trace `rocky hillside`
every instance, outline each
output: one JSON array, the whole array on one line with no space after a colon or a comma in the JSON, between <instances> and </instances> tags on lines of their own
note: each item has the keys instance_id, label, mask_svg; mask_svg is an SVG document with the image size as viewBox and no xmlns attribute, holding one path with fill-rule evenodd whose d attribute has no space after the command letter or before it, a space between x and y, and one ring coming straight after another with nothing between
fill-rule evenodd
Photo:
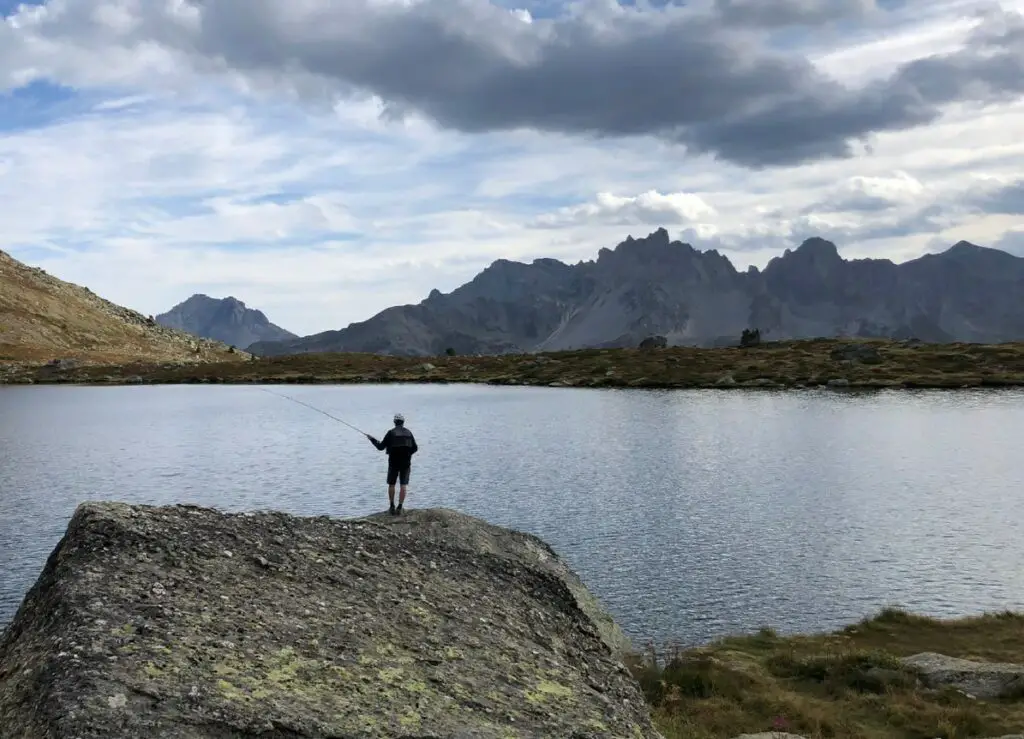
<instances>
[{"instance_id":1,"label":"rocky hillside","mask_svg":"<svg viewBox=\"0 0 1024 739\"><path fill-rule=\"evenodd\" d=\"M629 238L614 249L602 249L595 260L569 265L547 258L527 264L498 260L467 284L446 295L435 290L420 304L389 308L366 321L351 324L347 328L283 342L258 342L249 348L255 354L271 355L331 351L351 351L411 355L439 355L450 347L460 354L635 346L644 336L664 335L670 344L709 346L735 343L744 328L758 328L766 340L844 336L990 343L1024 339L1024 259L996 250L961 242L946 251L899 264L886 260L844 260L833 243L814 238L772 260L763 271L753 268L741 273L718 251L701 252L687 244L672 242L663 228L642 239Z\"/></svg>"},{"instance_id":2,"label":"rocky hillside","mask_svg":"<svg viewBox=\"0 0 1024 739\"><path fill-rule=\"evenodd\" d=\"M296 335L270 322L262 311L248 308L245 303L233 297L216 299L203 294L195 294L170 310L155 317L156 322L164 326L187 332L200 337L217 340L242 349L257 341L281 341L298 338Z\"/></svg>"},{"instance_id":3,"label":"rocky hillside","mask_svg":"<svg viewBox=\"0 0 1024 739\"><path fill-rule=\"evenodd\" d=\"M135 361L163 362L241 359L244 355L230 352L227 345L161 326L139 313L102 299L88 289L56 278L37 268L29 267L0 251L0 362L40 362L61 359L117 364Z\"/></svg>"},{"instance_id":4,"label":"rocky hillside","mask_svg":"<svg viewBox=\"0 0 1024 739\"><path fill-rule=\"evenodd\" d=\"M0 736L7 737L330 737L564 737L660 739L637 682L623 664L628 644L616 625L555 553L539 539L446 510L412 511L400 518L381 514L363 519L300 518L273 512L230 514L190 506L156 507L87 502L78 508L61 540L0 642Z\"/></svg>"}]
</instances>

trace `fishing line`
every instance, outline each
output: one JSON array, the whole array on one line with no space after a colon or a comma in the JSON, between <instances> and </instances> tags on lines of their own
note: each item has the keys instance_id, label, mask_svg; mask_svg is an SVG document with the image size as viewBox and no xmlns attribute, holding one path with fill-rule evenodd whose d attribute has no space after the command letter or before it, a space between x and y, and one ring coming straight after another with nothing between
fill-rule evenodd
<instances>
[{"instance_id":1,"label":"fishing line","mask_svg":"<svg viewBox=\"0 0 1024 739\"><path fill-rule=\"evenodd\" d=\"M364 436L370 437L370 435L347 422L309 404L295 398L268 390L268 389L260 387L255 389L261 390L275 396L292 401L324 415L356 431Z\"/></svg>"}]
</instances>

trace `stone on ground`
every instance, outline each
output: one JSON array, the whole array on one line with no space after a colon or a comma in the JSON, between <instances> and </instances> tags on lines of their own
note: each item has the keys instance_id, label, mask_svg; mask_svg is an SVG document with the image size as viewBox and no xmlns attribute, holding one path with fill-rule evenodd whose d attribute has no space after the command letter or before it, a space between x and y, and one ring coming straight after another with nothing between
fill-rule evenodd
<instances>
[{"instance_id":1,"label":"stone on ground","mask_svg":"<svg viewBox=\"0 0 1024 739\"><path fill-rule=\"evenodd\" d=\"M641 692L619 659L629 643L579 580L543 541L447 510L409 511L404 517L374 516L363 519L299 518L280 513L230 514L189 506L155 507L91 502L80 506L0 643L0 739L173 738L210 739L329 737L479 738L544 737L658 739Z\"/></svg>"},{"instance_id":2,"label":"stone on ground","mask_svg":"<svg viewBox=\"0 0 1024 739\"><path fill-rule=\"evenodd\" d=\"M950 686L970 696L981 699L994 699L1024 696L1024 664L978 662L934 653L927 652L904 658L903 663L917 672L925 686L932 688Z\"/></svg>"}]
</instances>

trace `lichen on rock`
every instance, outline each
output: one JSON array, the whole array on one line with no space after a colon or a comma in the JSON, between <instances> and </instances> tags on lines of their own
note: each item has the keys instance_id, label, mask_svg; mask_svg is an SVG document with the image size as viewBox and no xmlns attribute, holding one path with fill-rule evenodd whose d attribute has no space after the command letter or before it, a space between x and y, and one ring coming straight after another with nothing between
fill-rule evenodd
<instances>
[{"instance_id":1,"label":"lichen on rock","mask_svg":"<svg viewBox=\"0 0 1024 739\"><path fill-rule=\"evenodd\" d=\"M303 518L276 512L232 514L190 506L153 507L108 503L81 504L0 643L0 739L159 737L494 737L616 737L657 738L641 693L620 659L629 646L625 637L575 575L542 540L447 510L410 511L404 517L376 516L361 519Z\"/></svg>"}]
</instances>

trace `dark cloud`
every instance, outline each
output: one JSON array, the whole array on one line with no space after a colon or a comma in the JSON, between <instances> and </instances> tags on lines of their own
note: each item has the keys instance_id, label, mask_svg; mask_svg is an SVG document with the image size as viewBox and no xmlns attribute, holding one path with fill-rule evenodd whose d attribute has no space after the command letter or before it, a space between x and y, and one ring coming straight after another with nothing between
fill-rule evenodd
<instances>
[{"instance_id":1,"label":"dark cloud","mask_svg":"<svg viewBox=\"0 0 1024 739\"><path fill-rule=\"evenodd\" d=\"M806 207L801 212L805 214L812 214L816 212L853 212L876 213L892 209L898 204L895 200L881 196L861 193L827 199Z\"/></svg>"},{"instance_id":2,"label":"dark cloud","mask_svg":"<svg viewBox=\"0 0 1024 739\"><path fill-rule=\"evenodd\" d=\"M1005 232L1002 236L993 246L998 249L1005 251L1018 256L1024 257L1024 229L1018 229Z\"/></svg>"},{"instance_id":3,"label":"dark cloud","mask_svg":"<svg viewBox=\"0 0 1024 739\"><path fill-rule=\"evenodd\" d=\"M1024 46L1019 15L1003 13L988 17L966 50L907 63L888 78L858 90L849 88L821 74L805 57L766 50L713 15L677 8L637 12L596 0L566 17L526 24L498 6L474 0L398 5L339 4L299 23L289 16L290 4L269 0L243 0L207 1L198 48L209 56L222 58L232 67L283 71L298 68L380 96L399 108L419 111L446 127L471 132L529 128L562 133L607 136L654 135L750 168L792 164L823 158L851 156L855 142L875 132L907 129L936 120L945 104L962 100L986 102L1024 94Z\"/></svg>"},{"instance_id":4,"label":"dark cloud","mask_svg":"<svg viewBox=\"0 0 1024 739\"><path fill-rule=\"evenodd\" d=\"M287 85L304 94L374 94L385 100L390 117L414 110L448 128L466 132L489 132L521 128L594 137L652 136L747 167L756 168L851 156L873 133L907 129L934 121L948 103L963 101L982 103L1017 98L1024 94L1024 26L1018 13L991 13L966 49L915 61L895 69L890 77L855 90L825 75L800 54L768 49L758 37L724 18L751 0L721 0L718 12L675 6L652 9L623 8L611 0L581 0L557 17L525 23L506 8L481 0L442 0L412 3L359 1L290 3L277 0L202 0L197 24L160 24L155 4L143 4L147 18L130 42L159 39L205 66ZM789 17L820 17L824 8L846 13L857 3L840 0L762 2ZM123 33L110 41L128 45Z\"/></svg>"},{"instance_id":5,"label":"dark cloud","mask_svg":"<svg viewBox=\"0 0 1024 739\"><path fill-rule=\"evenodd\" d=\"M779 27L799 25L813 26L847 18L864 16L876 9L874 0L715 0L715 8L722 19L733 25L747 25L765 27Z\"/></svg>"},{"instance_id":6,"label":"dark cloud","mask_svg":"<svg viewBox=\"0 0 1024 739\"><path fill-rule=\"evenodd\" d=\"M976 197L973 202L982 210L988 213L1014 215L1024 215L1024 179L1014 183Z\"/></svg>"}]
</instances>

